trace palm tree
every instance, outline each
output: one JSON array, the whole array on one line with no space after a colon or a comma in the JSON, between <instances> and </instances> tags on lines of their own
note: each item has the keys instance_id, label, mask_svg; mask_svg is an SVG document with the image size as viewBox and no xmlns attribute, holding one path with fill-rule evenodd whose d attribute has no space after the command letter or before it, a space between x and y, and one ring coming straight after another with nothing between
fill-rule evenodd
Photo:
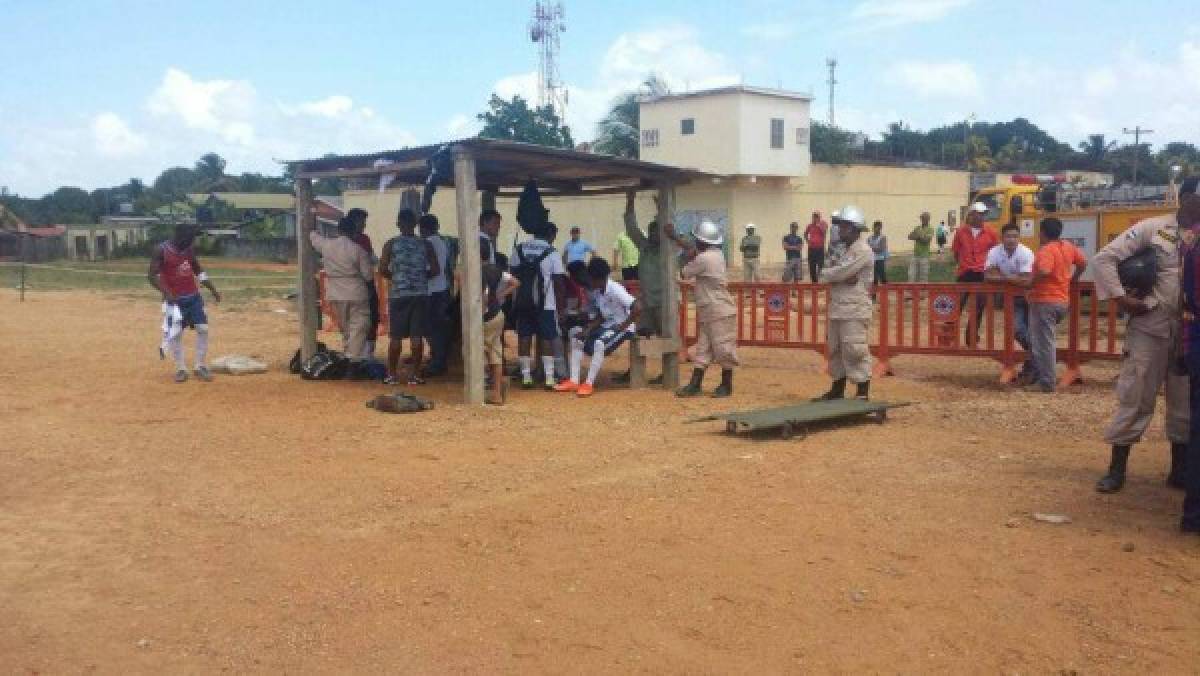
<instances>
[{"instance_id":1,"label":"palm tree","mask_svg":"<svg viewBox=\"0 0 1200 676\"><path fill-rule=\"evenodd\" d=\"M597 123L594 149L600 153L629 158L639 158L640 134L639 107L642 98L661 96L670 93L667 83L652 73L637 90L624 93L617 97L608 113Z\"/></svg>"},{"instance_id":2,"label":"palm tree","mask_svg":"<svg viewBox=\"0 0 1200 676\"><path fill-rule=\"evenodd\" d=\"M1083 153L1088 163L1095 168L1102 168L1107 166L1109 153L1118 145L1116 141L1107 142L1104 134L1093 134L1088 136L1087 140L1079 143L1078 147L1081 153Z\"/></svg>"}]
</instances>

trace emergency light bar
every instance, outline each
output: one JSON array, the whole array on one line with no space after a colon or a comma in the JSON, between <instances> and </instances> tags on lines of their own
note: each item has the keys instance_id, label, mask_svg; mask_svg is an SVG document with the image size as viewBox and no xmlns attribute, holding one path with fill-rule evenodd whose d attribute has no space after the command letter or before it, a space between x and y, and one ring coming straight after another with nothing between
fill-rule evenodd
<instances>
[{"instance_id":1,"label":"emergency light bar","mask_svg":"<svg viewBox=\"0 0 1200 676\"><path fill-rule=\"evenodd\" d=\"M1011 182L1016 185L1046 185L1066 182L1066 176L1062 174L1048 175L1050 174L1016 174L1011 177Z\"/></svg>"}]
</instances>

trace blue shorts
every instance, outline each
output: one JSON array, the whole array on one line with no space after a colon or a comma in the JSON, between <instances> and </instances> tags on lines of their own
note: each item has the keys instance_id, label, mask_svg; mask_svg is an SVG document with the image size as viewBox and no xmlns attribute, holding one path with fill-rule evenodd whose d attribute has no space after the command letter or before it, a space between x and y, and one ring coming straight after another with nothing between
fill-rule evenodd
<instances>
[{"instance_id":1,"label":"blue shorts","mask_svg":"<svg viewBox=\"0 0 1200 676\"><path fill-rule=\"evenodd\" d=\"M634 336L634 332L628 330L619 332L614 328L609 328L601 327L588 335L584 341L584 352L591 357L594 353L595 343L599 340L604 346L604 356L610 355L627 340Z\"/></svg>"},{"instance_id":2,"label":"blue shorts","mask_svg":"<svg viewBox=\"0 0 1200 676\"><path fill-rule=\"evenodd\" d=\"M198 325L207 325L208 321L204 308L204 303L200 293L196 293L176 298L176 304L179 309L182 316L182 323L185 328L189 327L193 328Z\"/></svg>"},{"instance_id":3,"label":"blue shorts","mask_svg":"<svg viewBox=\"0 0 1200 676\"><path fill-rule=\"evenodd\" d=\"M552 340L558 337L556 314L555 310L547 310L543 309L536 315L518 314L515 319L516 329L518 337L529 337L536 336L544 340Z\"/></svg>"}]
</instances>

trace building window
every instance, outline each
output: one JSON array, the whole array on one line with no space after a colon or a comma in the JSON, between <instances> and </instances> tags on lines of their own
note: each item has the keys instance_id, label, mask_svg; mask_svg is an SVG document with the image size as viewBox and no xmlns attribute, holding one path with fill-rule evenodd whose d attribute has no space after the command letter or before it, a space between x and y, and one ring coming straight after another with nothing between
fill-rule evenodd
<instances>
[{"instance_id":1,"label":"building window","mask_svg":"<svg viewBox=\"0 0 1200 676\"><path fill-rule=\"evenodd\" d=\"M806 145L809 140L809 129L805 127L797 127L796 132L796 145Z\"/></svg>"},{"instance_id":2,"label":"building window","mask_svg":"<svg viewBox=\"0 0 1200 676\"><path fill-rule=\"evenodd\" d=\"M776 149L782 149L784 146L784 119L773 118L770 122L770 147Z\"/></svg>"},{"instance_id":3,"label":"building window","mask_svg":"<svg viewBox=\"0 0 1200 676\"><path fill-rule=\"evenodd\" d=\"M691 135L695 133L695 122L694 118L686 118L681 120L681 135Z\"/></svg>"},{"instance_id":4,"label":"building window","mask_svg":"<svg viewBox=\"0 0 1200 676\"><path fill-rule=\"evenodd\" d=\"M659 135L657 129L647 129L641 131L641 142L643 147L658 147Z\"/></svg>"}]
</instances>

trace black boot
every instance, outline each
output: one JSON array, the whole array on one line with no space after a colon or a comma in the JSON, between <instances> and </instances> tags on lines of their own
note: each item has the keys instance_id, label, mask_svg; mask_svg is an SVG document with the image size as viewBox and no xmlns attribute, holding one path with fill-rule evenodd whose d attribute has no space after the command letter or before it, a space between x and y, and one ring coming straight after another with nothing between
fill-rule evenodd
<instances>
[{"instance_id":1,"label":"black boot","mask_svg":"<svg viewBox=\"0 0 1200 676\"><path fill-rule=\"evenodd\" d=\"M1182 490L1186 488L1186 459L1188 448L1187 443L1171 443L1171 467L1166 482L1169 487Z\"/></svg>"},{"instance_id":2,"label":"black boot","mask_svg":"<svg viewBox=\"0 0 1200 676\"><path fill-rule=\"evenodd\" d=\"M856 384L856 388L855 399L857 399L865 401L869 399L870 380L859 383Z\"/></svg>"},{"instance_id":3,"label":"black boot","mask_svg":"<svg viewBox=\"0 0 1200 676\"><path fill-rule=\"evenodd\" d=\"M821 396L814 398L810 401L825 401L844 398L846 382L846 378L844 377L833 381L829 390Z\"/></svg>"},{"instance_id":4,"label":"black boot","mask_svg":"<svg viewBox=\"0 0 1200 676\"><path fill-rule=\"evenodd\" d=\"M721 373L721 384L713 391L712 396L715 398L722 398L732 396L733 392L733 369L723 369Z\"/></svg>"},{"instance_id":5,"label":"black boot","mask_svg":"<svg viewBox=\"0 0 1200 676\"><path fill-rule=\"evenodd\" d=\"M1130 445L1113 445L1111 458L1108 473L1096 484L1096 491L1103 493L1114 493L1122 490L1125 480L1127 462L1130 452Z\"/></svg>"},{"instance_id":6,"label":"black boot","mask_svg":"<svg viewBox=\"0 0 1200 676\"><path fill-rule=\"evenodd\" d=\"M694 397L702 394L702 384L705 372L703 368L694 368L692 374L690 382L685 386L676 390L676 397Z\"/></svg>"}]
</instances>

